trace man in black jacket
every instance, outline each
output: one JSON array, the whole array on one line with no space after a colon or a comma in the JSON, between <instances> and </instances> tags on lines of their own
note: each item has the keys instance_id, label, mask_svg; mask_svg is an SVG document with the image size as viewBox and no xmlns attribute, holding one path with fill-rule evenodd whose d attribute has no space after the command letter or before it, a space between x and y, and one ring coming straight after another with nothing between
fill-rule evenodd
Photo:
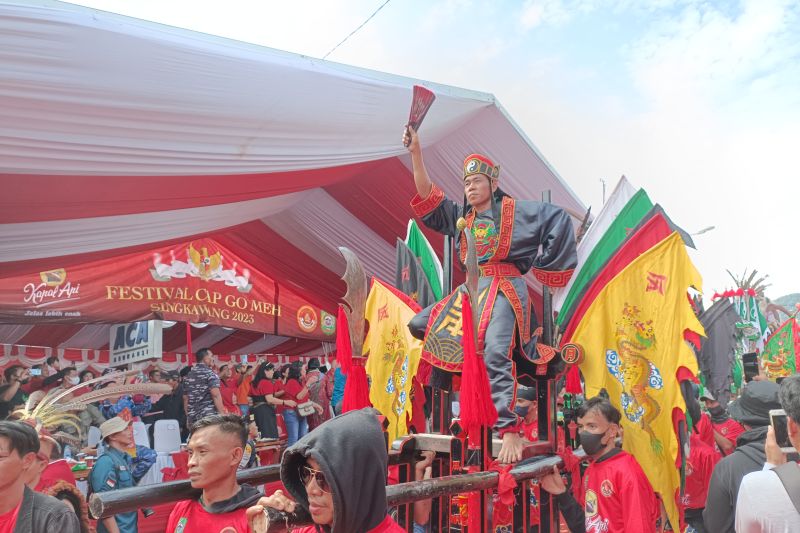
<instances>
[{"instance_id":1,"label":"man in black jacket","mask_svg":"<svg viewBox=\"0 0 800 533\"><path fill-rule=\"evenodd\" d=\"M715 468L710 481L705 509L703 513L703 519L707 530L720 533L734 533L736 503L740 484L745 474L763 469L766 458L764 449L768 426L770 425L769 409L781 409L778 397L779 386L769 381L753 381L746 386L740 398L728 406L729 415L742 424L747 430L738 437L736 449L729 455L718 462Z\"/></svg>"},{"instance_id":2,"label":"man in black jacket","mask_svg":"<svg viewBox=\"0 0 800 533\"><path fill-rule=\"evenodd\" d=\"M0 421L0 530L21 533L55 532L62 533L80 533L79 521L74 511L53 497L34 492L25 485L26 472L35 466L40 447L38 436L35 429L26 423L13 421Z\"/></svg>"}]
</instances>

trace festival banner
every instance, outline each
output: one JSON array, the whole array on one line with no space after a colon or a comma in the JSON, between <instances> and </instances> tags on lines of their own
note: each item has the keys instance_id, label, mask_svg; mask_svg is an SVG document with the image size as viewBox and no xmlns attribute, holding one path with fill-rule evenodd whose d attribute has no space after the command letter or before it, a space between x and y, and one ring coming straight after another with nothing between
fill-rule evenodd
<instances>
[{"instance_id":1,"label":"festival banner","mask_svg":"<svg viewBox=\"0 0 800 533\"><path fill-rule=\"evenodd\" d=\"M798 364L797 355L800 351L800 328L795 318L791 317L768 338L761 356L761 364L767 376L771 379L790 376L800 371Z\"/></svg>"},{"instance_id":2,"label":"festival banner","mask_svg":"<svg viewBox=\"0 0 800 533\"><path fill-rule=\"evenodd\" d=\"M701 278L689 258L680 235L676 231L630 264L603 289L578 325L572 340L585 348L586 356L581 365L588 397L595 396L605 387L611 402L622 412L623 448L636 457L656 492L660 492L671 524L680 524L676 497L680 484L680 473L676 465L679 447L673 424L673 410L686 411L677 376L678 368L684 367L696 376L698 372L696 359L690 347L683 340L685 330L703 334L703 328L685 297L690 286L701 287Z\"/></svg>"},{"instance_id":3,"label":"festival banner","mask_svg":"<svg viewBox=\"0 0 800 533\"><path fill-rule=\"evenodd\" d=\"M125 323L156 319L176 321L203 322L223 326L286 336L325 340L331 339L335 329L335 319L330 315L245 262L232 251L210 238L202 238L146 251L131 253L63 269L56 263L46 270L0 279L0 320L9 323L23 324L38 323Z\"/></svg>"},{"instance_id":4,"label":"festival banner","mask_svg":"<svg viewBox=\"0 0 800 533\"><path fill-rule=\"evenodd\" d=\"M390 444L397 438L407 434L406 417L412 415L412 405L411 396L414 376L419 364L422 346L421 341L411 336L407 324L420 309L414 301L394 288L374 277L366 305L365 316L369 323L369 330L364 343L363 353L368 354L366 370L371 379L370 394L370 403L387 418L389 425L388 431Z\"/></svg>"}]
</instances>

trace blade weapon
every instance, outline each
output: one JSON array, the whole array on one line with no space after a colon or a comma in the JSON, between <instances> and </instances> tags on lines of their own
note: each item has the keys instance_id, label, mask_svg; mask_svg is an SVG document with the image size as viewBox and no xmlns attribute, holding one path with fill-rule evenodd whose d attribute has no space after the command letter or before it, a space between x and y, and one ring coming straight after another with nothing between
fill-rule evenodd
<instances>
[{"instance_id":1,"label":"blade weapon","mask_svg":"<svg viewBox=\"0 0 800 533\"><path fill-rule=\"evenodd\" d=\"M362 357L365 323L365 311L368 289L367 278L362 264L354 252L345 247L338 247L346 262L345 272L341 279L346 283L347 289L343 299L350 329L350 339L354 357Z\"/></svg>"}]
</instances>

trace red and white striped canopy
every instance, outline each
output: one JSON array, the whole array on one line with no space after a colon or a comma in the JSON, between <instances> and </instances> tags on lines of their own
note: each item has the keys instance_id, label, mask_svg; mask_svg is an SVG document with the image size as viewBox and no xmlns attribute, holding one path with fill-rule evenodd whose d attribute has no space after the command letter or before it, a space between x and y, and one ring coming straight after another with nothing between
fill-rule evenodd
<instances>
[{"instance_id":1,"label":"red and white striped canopy","mask_svg":"<svg viewBox=\"0 0 800 533\"><path fill-rule=\"evenodd\" d=\"M338 64L53 1L0 1L0 226L0 278L74 265L208 235L263 272L322 308L333 309L345 289L339 278L345 265L336 247L348 246L362 259L368 274L393 280L395 239L405 233L414 188L408 155L400 142L414 84L424 84L438 95L420 131L429 175L455 200L463 197L460 170L464 155L480 151L501 165L501 188L518 198L537 199L545 189L552 191L552 200L580 219L585 207L491 95ZM107 327L95 324L31 326L0 324L0 343L66 348L101 349L108 343ZM252 353L291 348L287 339L211 326L198 334L193 346L211 346L215 353ZM185 329L165 330L164 350L185 351ZM429 234L435 249L441 249L441 238Z\"/></svg>"}]
</instances>

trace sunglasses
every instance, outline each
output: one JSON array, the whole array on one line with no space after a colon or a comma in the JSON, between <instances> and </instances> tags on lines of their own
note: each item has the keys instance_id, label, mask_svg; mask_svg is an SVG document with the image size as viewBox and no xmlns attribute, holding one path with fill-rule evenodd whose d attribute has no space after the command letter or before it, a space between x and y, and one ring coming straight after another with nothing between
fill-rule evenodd
<instances>
[{"instance_id":1,"label":"sunglasses","mask_svg":"<svg viewBox=\"0 0 800 533\"><path fill-rule=\"evenodd\" d=\"M307 486L311 480L313 478L318 487L325 493L330 493L331 491L323 472L319 470L316 470L306 465L302 465L299 469L300 478L303 485Z\"/></svg>"}]
</instances>

